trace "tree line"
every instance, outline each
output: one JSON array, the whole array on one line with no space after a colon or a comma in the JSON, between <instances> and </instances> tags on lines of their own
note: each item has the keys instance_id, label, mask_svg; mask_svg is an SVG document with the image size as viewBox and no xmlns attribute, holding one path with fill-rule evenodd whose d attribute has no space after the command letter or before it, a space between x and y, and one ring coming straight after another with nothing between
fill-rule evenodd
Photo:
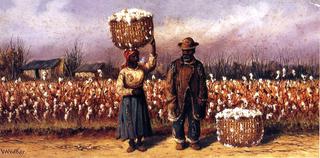
<instances>
[{"instance_id":1,"label":"tree line","mask_svg":"<svg viewBox=\"0 0 320 158\"><path fill-rule=\"evenodd\" d=\"M255 49L257 51L253 51L252 56L245 63L235 59L233 61L230 56L219 56L214 60L204 61L206 72L216 79L220 79L224 76L229 78L240 79L244 76L247 76L251 73L255 78L276 79L280 75L279 79L299 79L301 74L312 76L315 78L319 78L319 60L315 65L314 63L304 64L300 63L294 64L290 64L287 58L281 57L277 60L259 60L259 50ZM0 47L0 77L5 77L10 80L14 80L20 77L23 77L22 72L22 67L29 61L31 53L30 52L30 47L26 46L24 41L19 37L15 39L13 38L7 43ZM64 58L66 71L64 76L72 78L75 76L75 71L80 65L84 64L84 59L83 42L76 40L70 48L66 48ZM167 69L167 65L174 59L170 54L162 54L159 60L157 68L151 75L154 75L159 78L164 78ZM119 65L115 65L110 60L105 62L106 67L107 77L115 79L119 71ZM217 53L221 55L225 53Z\"/></svg>"}]
</instances>

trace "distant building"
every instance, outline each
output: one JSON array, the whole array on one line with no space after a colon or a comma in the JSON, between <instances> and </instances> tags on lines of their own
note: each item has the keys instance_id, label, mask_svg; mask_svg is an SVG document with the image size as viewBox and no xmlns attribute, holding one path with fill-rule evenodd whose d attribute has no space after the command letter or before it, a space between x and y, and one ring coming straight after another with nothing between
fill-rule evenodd
<instances>
[{"instance_id":1,"label":"distant building","mask_svg":"<svg viewBox=\"0 0 320 158\"><path fill-rule=\"evenodd\" d=\"M22 68L24 76L35 79L39 79L43 78L43 75L46 74L46 77L47 79L60 77L60 76L64 76L65 72L65 68L64 59L60 58L56 58L58 59L44 60L34 60L23 66Z\"/></svg>"},{"instance_id":2,"label":"distant building","mask_svg":"<svg viewBox=\"0 0 320 158\"><path fill-rule=\"evenodd\" d=\"M106 65L103 63L95 63L93 64L85 64L78 67L75 71L75 77L82 78L86 78L93 77L91 78L98 77L99 77L99 74L101 75L100 77L106 77L107 72L106 69ZM101 69L101 72L97 72L100 71Z\"/></svg>"}]
</instances>

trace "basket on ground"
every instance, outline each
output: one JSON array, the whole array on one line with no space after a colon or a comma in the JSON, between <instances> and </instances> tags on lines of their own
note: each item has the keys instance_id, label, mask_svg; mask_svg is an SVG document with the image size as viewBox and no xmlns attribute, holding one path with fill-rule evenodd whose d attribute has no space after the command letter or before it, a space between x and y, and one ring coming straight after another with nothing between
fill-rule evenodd
<instances>
[{"instance_id":1,"label":"basket on ground","mask_svg":"<svg viewBox=\"0 0 320 158\"><path fill-rule=\"evenodd\" d=\"M153 37L153 21L152 14L148 12L142 10L136 9L125 9L120 12L116 13L109 17L109 21L110 29L112 37L112 40L116 47L120 48L121 49L137 49L137 48L145 46L148 42L150 42Z\"/></svg>"},{"instance_id":2,"label":"basket on ground","mask_svg":"<svg viewBox=\"0 0 320 158\"><path fill-rule=\"evenodd\" d=\"M246 147L258 145L261 141L263 137L264 133L264 127L262 113L257 110L252 110L237 108L233 109L226 109L216 115L217 131L218 141L226 146L233 147Z\"/></svg>"}]
</instances>

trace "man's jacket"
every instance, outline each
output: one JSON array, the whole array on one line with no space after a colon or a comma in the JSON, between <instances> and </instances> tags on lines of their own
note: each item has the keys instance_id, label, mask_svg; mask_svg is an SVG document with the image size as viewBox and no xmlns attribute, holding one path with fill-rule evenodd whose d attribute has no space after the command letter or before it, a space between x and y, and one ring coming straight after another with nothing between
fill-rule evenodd
<instances>
[{"instance_id":1,"label":"man's jacket","mask_svg":"<svg viewBox=\"0 0 320 158\"><path fill-rule=\"evenodd\" d=\"M190 105L192 106L193 117L198 120L204 118L206 109L206 105L208 96L208 92L206 84L206 76L203 65L201 62L194 58L192 62L188 63L184 63L181 58L172 62L169 67L167 72L166 79L166 83L165 92L167 101L168 111L168 118L170 121L174 121L178 120L184 110L185 106ZM190 100L192 103L185 103L186 100ZM185 98L189 96L190 98Z\"/></svg>"}]
</instances>

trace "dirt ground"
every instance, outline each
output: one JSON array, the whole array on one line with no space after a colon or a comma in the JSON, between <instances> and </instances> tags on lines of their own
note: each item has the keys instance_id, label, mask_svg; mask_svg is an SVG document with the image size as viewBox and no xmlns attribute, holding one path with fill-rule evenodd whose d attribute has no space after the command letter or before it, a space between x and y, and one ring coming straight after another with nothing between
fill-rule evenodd
<instances>
[{"instance_id":1,"label":"dirt ground","mask_svg":"<svg viewBox=\"0 0 320 158\"><path fill-rule=\"evenodd\" d=\"M123 142L106 136L92 137L75 136L66 138L58 138L50 136L22 136L0 137L0 158L12 158L16 157L37 158L83 158L87 157L94 158L124 157L151 158L184 157L188 158L203 157L207 158L216 157L287 157L303 157L308 158L315 157L319 157L319 134L279 135L265 135L264 139L261 145L254 147L246 148L239 148L225 147L216 140L216 135L211 134L201 138L201 144L204 148L199 151L195 151L189 148L183 151L176 151L174 140L169 136L156 136L146 139L146 144L149 149L144 153L137 151L129 154L125 152L127 146L127 142Z\"/></svg>"}]
</instances>

